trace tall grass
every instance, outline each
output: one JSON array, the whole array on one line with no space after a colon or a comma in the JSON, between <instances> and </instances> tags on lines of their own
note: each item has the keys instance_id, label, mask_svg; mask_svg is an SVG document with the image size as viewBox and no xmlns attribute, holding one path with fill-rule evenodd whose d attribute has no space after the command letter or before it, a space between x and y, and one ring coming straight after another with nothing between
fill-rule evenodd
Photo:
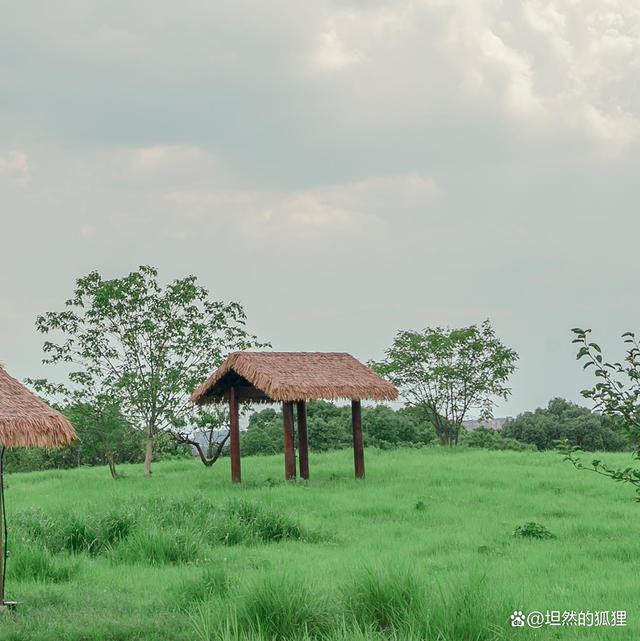
<instances>
[{"instance_id":1,"label":"tall grass","mask_svg":"<svg viewBox=\"0 0 640 641\"><path fill-rule=\"evenodd\" d=\"M113 549L111 556L112 560L117 563L156 565L188 563L192 563L203 557L204 546L202 537L192 530L186 529L162 529L151 527L144 530L139 529L124 542Z\"/></svg>"},{"instance_id":2,"label":"tall grass","mask_svg":"<svg viewBox=\"0 0 640 641\"><path fill-rule=\"evenodd\" d=\"M237 614L238 620L237 628L243 633L249 632L276 641L290 641L307 636L314 638L325 634L331 629L333 615L331 604L318 585L309 585L302 580L285 573L278 573L265 576L252 583L247 587Z\"/></svg>"},{"instance_id":3,"label":"tall grass","mask_svg":"<svg viewBox=\"0 0 640 641\"><path fill-rule=\"evenodd\" d=\"M22 543L12 548L11 561L8 565L8 581L36 581L48 583L57 583L68 582L77 575L80 565L79 561L72 555L53 555L47 549L37 545L27 546Z\"/></svg>"},{"instance_id":4,"label":"tall grass","mask_svg":"<svg viewBox=\"0 0 640 641\"><path fill-rule=\"evenodd\" d=\"M100 468L9 475L7 493L10 529L7 597L21 601L16 617L6 617L0 626L0 640L232 641L503 641L553 638L549 630L511 630L508 615L517 609L626 609L630 615L628 628L557 630L568 641L626 641L640 638L637 616L640 606L634 560L640 557L639 514L632 490L574 470L553 453L424 450L367 451L367 480L357 483L352 477L352 460L348 451L312 456L310 482L305 484L269 482L282 476L281 456L243 459L243 485L231 485L226 460L209 469L189 460L157 464L153 478L144 478L140 467L125 469L127 476L116 483ZM527 523L543 524L556 538L513 537L514 529ZM613 465L625 465L626 455L606 455Z\"/></svg>"}]
</instances>

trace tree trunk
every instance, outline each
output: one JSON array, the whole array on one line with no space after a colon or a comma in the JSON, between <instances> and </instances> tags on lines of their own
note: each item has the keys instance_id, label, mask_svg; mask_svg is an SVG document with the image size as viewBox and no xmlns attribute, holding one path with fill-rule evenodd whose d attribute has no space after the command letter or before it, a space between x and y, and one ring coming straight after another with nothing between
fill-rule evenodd
<instances>
[{"instance_id":1,"label":"tree trunk","mask_svg":"<svg viewBox=\"0 0 640 641\"><path fill-rule=\"evenodd\" d=\"M198 442L190 442L190 445L194 446L203 464L208 467L213 465L220 457L227 441L231 433L227 433L223 440L218 443L214 450L213 443L209 443L206 454Z\"/></svg>"},{"instance_id":2,"label":"tree trunk","mask_svg":"<svg viewBox=\"0 0 640 641\"><path fill-rule=\"evenodd\" d=\"M113 453L109 450L106 451L106 457L112 478L116 479L120 478L120 474L117 472L116 467L115 461Z\"/></svg>"},{"instance_id":3,"label":"tree trunk","mask_svg":"<svg viewBox=\"0 0 640 641\"><path fill-rule=\"evenodd\" d=\"M153 434L151 426L148 426L146 434L147 435L146 450L144 464L144 475L149 476L152 474L151 465L153 453Z\"/></svg>"},{"instance_id":4,"label":"tree trunk","mask_svg":"<svg viewBox=\"0 0 640 641\"><path fill-rule=\"evenodd\" d=\"M433 422L435 430L441 445L446 446L451 444L446 424L444 424L439 417L436 412L432 412L434 417Z\"/></svg>"}]
</instances>

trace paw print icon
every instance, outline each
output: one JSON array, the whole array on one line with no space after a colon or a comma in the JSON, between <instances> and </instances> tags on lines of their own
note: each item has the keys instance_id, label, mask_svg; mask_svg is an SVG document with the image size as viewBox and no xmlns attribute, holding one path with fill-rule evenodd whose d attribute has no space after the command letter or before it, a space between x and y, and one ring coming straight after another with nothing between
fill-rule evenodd
<instances>
[{"instance_id":1,"label":"paw print icon","mask_svg":"<svg viewBox=\"0 0 640 641\"><path fill-rule=\"evenodd\" d=\"M525 616L522 611L516 610L510 615L511 625L513 627L525 627Z\"/></svg>"}]
</instances>

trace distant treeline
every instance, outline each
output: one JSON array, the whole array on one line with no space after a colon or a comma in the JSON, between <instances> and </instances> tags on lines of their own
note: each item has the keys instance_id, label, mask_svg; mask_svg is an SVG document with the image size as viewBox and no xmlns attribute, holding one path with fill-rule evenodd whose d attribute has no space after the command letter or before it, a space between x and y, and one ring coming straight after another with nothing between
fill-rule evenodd
<instances>
[{"instance_id":1,"label":"distant treeline","mask_svg":"<svg viewBox=\"0 0 640 641\"><path fill-rule=\"evenodd\" d=\"M433 425L423 412L413 408L404 408L395 410L383 405L362 408L362 421L365 445L385 449L401 446L421 446L430 444L437 440ZM351 406L340 406L324 401L309 402L307 407L309 448L313 451L325 451L352 447ZM281 412L268 408L252 414L246 431L241 434L241 451L243 455L279 453L283 451L283 422Z\"/></svg>"},{"instance_id":2,"label":"distant treeline","mask_svg":"<svg viewBox=\"0 0 640 641\"><path fill-rule=\"evenodd\" d=\"M587 451L619 451L630 449L631 444L618 420L592 412L587 408L557 398L550 401L547 407L524 413L507 421L501 430L482 428L463 432L459 443L463 446L499 450L543 450L555 448L556 442L565 439ZM435 445L438 441L433 423L428 414L416 408L407 407L395 410L383 405L363 409L363 426L365 445L385 449L403 446ZM322 451L352 447L350 407L319 401L308 404L309 446L311 450ZM252 414L247 431L241 435L241 448L243 455L280 453L283 449L282 414L270 408Z\"/></svg>"},{"instance_id":3,"label":"distant treeline","mask_svg":"<svg viewBox=\"0 0 640 641\"><path fill-rule=\"evenodd\" d=\"M460 446L497 450L553 450L557 441L565 439L587 451L620 451L630 449L632 445L619 421L556 397L546 407L523 413L507 421L501 430L482 428L461 433ZM420 409L408 407L397 409L380 405L363 408L363 426L365 446L383 448L439 446L433 423L429 415ZM73 446L57 450L35 449L7 449L6 460L7 471L24 471L108 464L103 443L85 422L78 420L75 424L79 439ZM308 403L308 437L310 450L319 452L352 447L351 408L323 401ZM243 456L277 454L283 451L282 413L270 407L254 412L250 417L248 429L241 433L241 451ZM145 438L142 433L133 429L120 417L120 423L111 428L109 457L116 463L141 463L144 459ZM176 444L167 434L158 436L154 455L156 459L191 456L190 447Z\"/></svg>"}]
</instances>

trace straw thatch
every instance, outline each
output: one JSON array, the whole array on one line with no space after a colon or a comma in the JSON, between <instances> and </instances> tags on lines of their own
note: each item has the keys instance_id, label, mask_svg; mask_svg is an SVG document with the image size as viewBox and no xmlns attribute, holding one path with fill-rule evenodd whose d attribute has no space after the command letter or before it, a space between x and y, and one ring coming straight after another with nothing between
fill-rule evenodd
<instances>
[{"instance_id":1,"label":"straw thatch","mask_svg":"<svg viewBox=\"0 0 640 641\"><path fill-rule=\"evenodd\" d=\"M324 399L346 399L359 400L368 399L382 401L395 400L399 395L395 387L347 353L302 352L234 352L193 394L191 399L199 405L223 399L225 391L232 385L242 384L242 379L267 395L268 399L275 401L294 401Z\"/></svg>"},{"instance_id":2,"label":"straw thatch","mask_svg":"<svg viewBox=\"0 0 640 641\"><path fill-rule=\"evenodd\" d=\"M67 445L76 438L74 429L70 422L62 415L50 407L18 381L9 375L0 364L0 446L9 447L57 447Z\"/></svg>"}]
</instances>

